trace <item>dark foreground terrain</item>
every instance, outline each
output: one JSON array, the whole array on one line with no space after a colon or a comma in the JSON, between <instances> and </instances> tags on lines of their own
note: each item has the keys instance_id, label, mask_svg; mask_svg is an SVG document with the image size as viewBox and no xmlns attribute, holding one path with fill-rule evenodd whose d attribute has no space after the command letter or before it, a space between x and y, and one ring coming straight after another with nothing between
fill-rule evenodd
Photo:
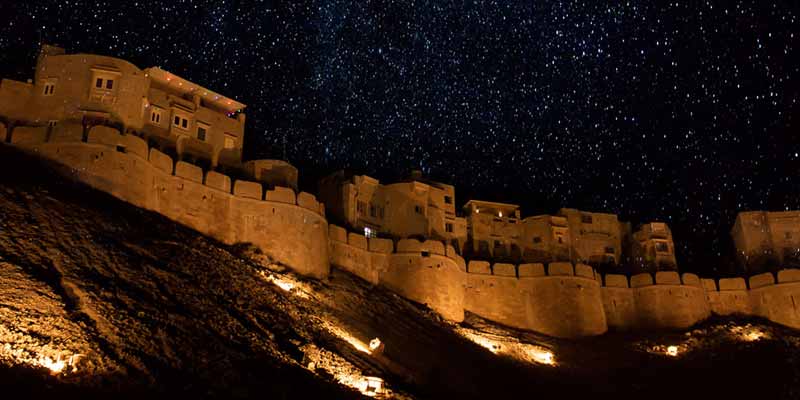
<instances>
[{"instance_id":1,"label":"dark foreground terrain","mask_svg":"<svg viewBox=\"0 0 800 400\"><path fill-rule=\"evenodd\" d=\"M381 377L387 388L381 396L404 398L518 398L595 396L638 399L733 398L767 399L800 397L800 332L755 319L713 319L685 332L620 334L570 341L505 329L472 316L462 325L448 324L426 309L336 270L325 283L302 279L276 265L246 244L225 246L155 214L135 208L70 180L68 172L0 145L0 383L3 393L20 393L35 398L173 398L186 396L229 398L359 398L367 377ZM376 351L368 348L373 337L383 343Z\"/></svg>"}]
</instances>

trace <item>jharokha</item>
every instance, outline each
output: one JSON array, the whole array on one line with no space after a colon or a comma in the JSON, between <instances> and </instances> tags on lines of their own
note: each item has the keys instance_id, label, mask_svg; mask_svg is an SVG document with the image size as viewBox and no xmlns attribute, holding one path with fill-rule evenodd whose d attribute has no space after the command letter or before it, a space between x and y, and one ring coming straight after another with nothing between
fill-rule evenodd
<instances>
[{"instance_id":1,"label":"jharokha","mask_svg":"<svg viewBox=\"0 0 800 400\"><path fill-rule=\"evenodd\" d=\"M318 196L297 190L298 170L283 160L242 161L245 126L245 105L157 67L142 69L117 58L86 54L66 54L62 48L44 45L39 54L33 79L23 82L4 79L0 85L0 142L61 164L76 179L138 207L151 210L228 244L250 242L275 260L306 276L325 280L332 265L428 306L452 322L463 321L465 311L509 326L560 337L595 336L613 330L686 328L714 313L754 315L800 329L800 270L779 268L798 265L800 244L800 212L740 212L732 231L739 261L750 278L702 279L692 273L679 274L671 232L666 223L653 221L634 228L614 215L563 208L554 215L522 216L518 205L472 200L457 211L454 186L430 181L415 173L406 180L387 184L370 177L337 172L320 181Z\"/></svg>"}]
</instances>

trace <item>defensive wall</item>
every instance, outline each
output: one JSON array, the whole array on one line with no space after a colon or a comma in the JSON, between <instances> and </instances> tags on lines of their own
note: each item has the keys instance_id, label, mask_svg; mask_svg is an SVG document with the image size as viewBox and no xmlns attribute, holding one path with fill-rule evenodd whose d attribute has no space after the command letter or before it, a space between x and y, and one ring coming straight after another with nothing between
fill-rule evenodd
<instances>
[{"instance_id":1,"label":"defensive wall","mask_svg":"<svg viewBox=\"0 0 800 400\"><path fill-rule=\"evenodd\" d=\"M323 205L312 195L281 187L265 191L260 183L240 180L181 161L176 161L132 135L123 135L113 128L97 126L85 131L82 126L66 124L54 127L16 127L10 130L0 122L0 141L64 164L75 178L132 204L156 212L226 243L251 242L277 261L308 277L326 278L331 264L348 271L374 284L383 286L410 300L425 304L449 320L462 322L465 310L505 325L561 337L596 336L610 330L683 329L714 314L723 315L737 314L758 316L800 330L800 270L781 270L777 274L765 273L748 278L702 279L690 273L662 272L630 276L609 274L602 276L585 264L558 263L518 265L477 261L465 262L450 245L434 240L427 241L369 238L326 223Z\"/></svg>"},{"instance_id":2,"label":"defensive wall","mask_svg":"<svg viewBox=\"0 0 800 400\"><path fill-rule=\"evenodd\" d=\"M329 231L331 264L356 275L374 284L383 286L408 299L427 305L447 319L458 322L464 319L464 281L465 263L452 246L439 241L429 240L422 242L415 239L403 239L396 242L390 239L370 238L346 230L336 225L329 225Z\"/></svg>"},{"instance_id":3,"label":"defensive wall","mask_svg":"<svg viewBox=\"0 0 800 400\"><path fill-rule=\"evenodd\" d=\"M292 268L301 274L318 278L328 277L329 269L327 222L324 215L324 205L318 202L313 195L279 187L265 192L261 184L242 180L233 180L228 176L181 161L176 163L171 157L148 145L139 137L132 135L122 135L116 129L97 125L86 133L81 125L61 124L55 127L16 127L5 138L7 143L65 165L77 179L134 205L157 212L225 243L249 242L257 246L273 259Z\"/></svg>"}]
</instances>

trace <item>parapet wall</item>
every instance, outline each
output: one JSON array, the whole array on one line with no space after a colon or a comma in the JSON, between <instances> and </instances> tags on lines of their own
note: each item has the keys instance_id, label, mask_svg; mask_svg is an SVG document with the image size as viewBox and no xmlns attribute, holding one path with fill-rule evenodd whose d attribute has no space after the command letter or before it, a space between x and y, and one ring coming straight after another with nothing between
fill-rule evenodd
<instances>
[{"instance_id":1,"label":"parapet wall","mask_svg":"<svg viewBox=\"0 0 800 400\"><path fill-rule=\"evenodd\" d=\"M607 331L607 324L602 301L599 278L591 267L581 264L574 265L570 263L532 264L515 265L498 263L493 265L479 261L470 261L467 267L465 297L465 309L483 317L512 327L540 332L557 337L574 337L598 335Z\"/></svg>"},{"instance_id":2,"label":"parapet wall","mask_svg":"<svg viewBox=\"0 0 800 400\"><path fill-rule=\"evenodd\" d=\"M305 275L317 278L327 277L331 263L374 284L380 284L411 300L425 304L449 320L462 322L465 310L506 325L559 337L597 336L609 329L684 329L704 319L712 313L721 315L738 314L760 316L800 330L800 270L783 270L774 275L767 273L748 278L700 279L695 275L670 272L627 276L610 274L602 277L587 265L564 263L518 265L472 261L467 266L452 246L439 241L393 240L366 237L326 223L323 205L312 195L281 187L265 191L260 183L240 180L184 162L178 162L132 135L122 135L113 128L98 126L86 132L81 125L66 124L55 127L16 127L10 130L0 123L0 141L61 163L77 179L134 205L157 212L225 243L249 242L259 247L273 259Z\"/></svg>"},{"instance_id":3,"label":"parapet wall","mask_svg":"<svg viewBox=\"0 0 800 400\"><path fill-rule=\"evenodd\" d=\"M626 276L609 274L604 277L604 284L602 288L603 304L610 329L617 330L644 329L681 329L686 328L710 316L710 308L700 280L696 275L687 273L680 275L672 271L663 271L653 275L645 273L632 276L629 281Z\"/></svg>"},{"instance_id":4,"label":"parapet wall","mask_svg":"<svg viewBox=\"0 0 800 400\"><path fill-rule=\"evenodd\" d=\"M329 225L329 232L331 264L350 272L374 284L380 284L408 299L427 305L449 320L460 322L464 317L464 260L456 254L454 248L439 241L429 240L422 242L412 239L399 240L396 245L391 239L369 238L334 225Z\"/></svg>"},{"instance_id":5,"label":"parapet wall","mask_svg":"<svg viewBox=\"0 0 800 400\"><path fill-rule=\"evenodd\" d=\"M273 259L305 275L322 278L329 274L328 239L327 223L320 211L323 207L312 194L304 193L288 196L286 187L264 193L260 183L241 181L232 181L230 177L212 171L204 172L200 167L183 162L174 162L171 157L155 149L149 149L143 140L133 135L122 135L114 129L101 126L93 127L88 133L87 141L83 143L83 128L79 125L64 124L55 128L39 127L17 127L11 133L10 143L65 165L77 179L134 205L157 212L225 243L249 242L259 247Z\"/></svg>"}]
</instances>

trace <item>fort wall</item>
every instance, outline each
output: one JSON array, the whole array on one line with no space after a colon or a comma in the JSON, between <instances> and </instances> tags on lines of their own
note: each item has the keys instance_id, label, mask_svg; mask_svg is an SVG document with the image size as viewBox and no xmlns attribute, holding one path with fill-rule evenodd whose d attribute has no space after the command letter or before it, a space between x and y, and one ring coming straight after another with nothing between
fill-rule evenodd
<instances>
[{"instance_id":1,"label":"fort wall","mask_svg":"<svg viewBox=\"0 0 800 400\"><path fill-rule=\"evenodd\" d=\"M594 272L590 267L580 264L574 267L571 263L552 263L545 268L542 264L524 264L520 266L521 272L510 270L517 267L510 264L493 264L490 269L487 262L471 261L467 267L464 307L468 311L483 317L512 327L540 332L557 337L575 337L597 335L604 333L607 327L600 287Z\"/></svg>"},{"instance_id":2,"label":"fort wall","mask_svg":"<svg viewBox=\"0 0 800 400\"><path fill-rule=\"evenodd\" d=\"M626 276L610 274L602 277L587 265L566 263L534 264L513 264L472 261L467 265L452 246L439 241L406 239L395 242L389 239L369 238L326 223L323 206L314 195L282 187L266 189L260 183L240 180L181 161L177 162L136 136L120 134L116 129L97 125L87 131L77 124L66 123L52 127L7 127L0 122L0 138L14 146L59 162L68 175L132 204L156 212L225 243L249 242L259 247L270 257L304 275L319 278L327 277L331 264L350 272L373 284L384 286L406 298L426 305L449 320L462 322L465 310L506 325L559 337L576 337L602 334L605 330L660 329L684 329L714 314L723 315L738 314L760 316L787 326L800 329L800 270L786 270L758 275L749 278L701 279L695 275L664 272Z\"/></svg>"},{"instance_id":3,"label":"fort wall","mask_svg":"<svg viewBox=\"0 0 800 400\"><path fill-rule=\"evenodd\" d=\"M17 127L12 131L11 143L63 164L75 178L134 205L154 211L225 243L249 242L259 247L273 259L305 275L320 278L327 277L329 269L327 220L319 213L320 206L311 195L302 196L305 202L302 206L294 203L263 200L261 184L235 180L231 186L231 178L215 172L204 173L199 167L182 162L175 163L169 156L155 149L145 152L146 144L138 137L120 134L115 130L106 127L90 129L86 143L77 133L80 125L65 125L59 129L44 127ZM48 137L52 131L65 132L55 136Z\"/></svg>"}]
</instances>

